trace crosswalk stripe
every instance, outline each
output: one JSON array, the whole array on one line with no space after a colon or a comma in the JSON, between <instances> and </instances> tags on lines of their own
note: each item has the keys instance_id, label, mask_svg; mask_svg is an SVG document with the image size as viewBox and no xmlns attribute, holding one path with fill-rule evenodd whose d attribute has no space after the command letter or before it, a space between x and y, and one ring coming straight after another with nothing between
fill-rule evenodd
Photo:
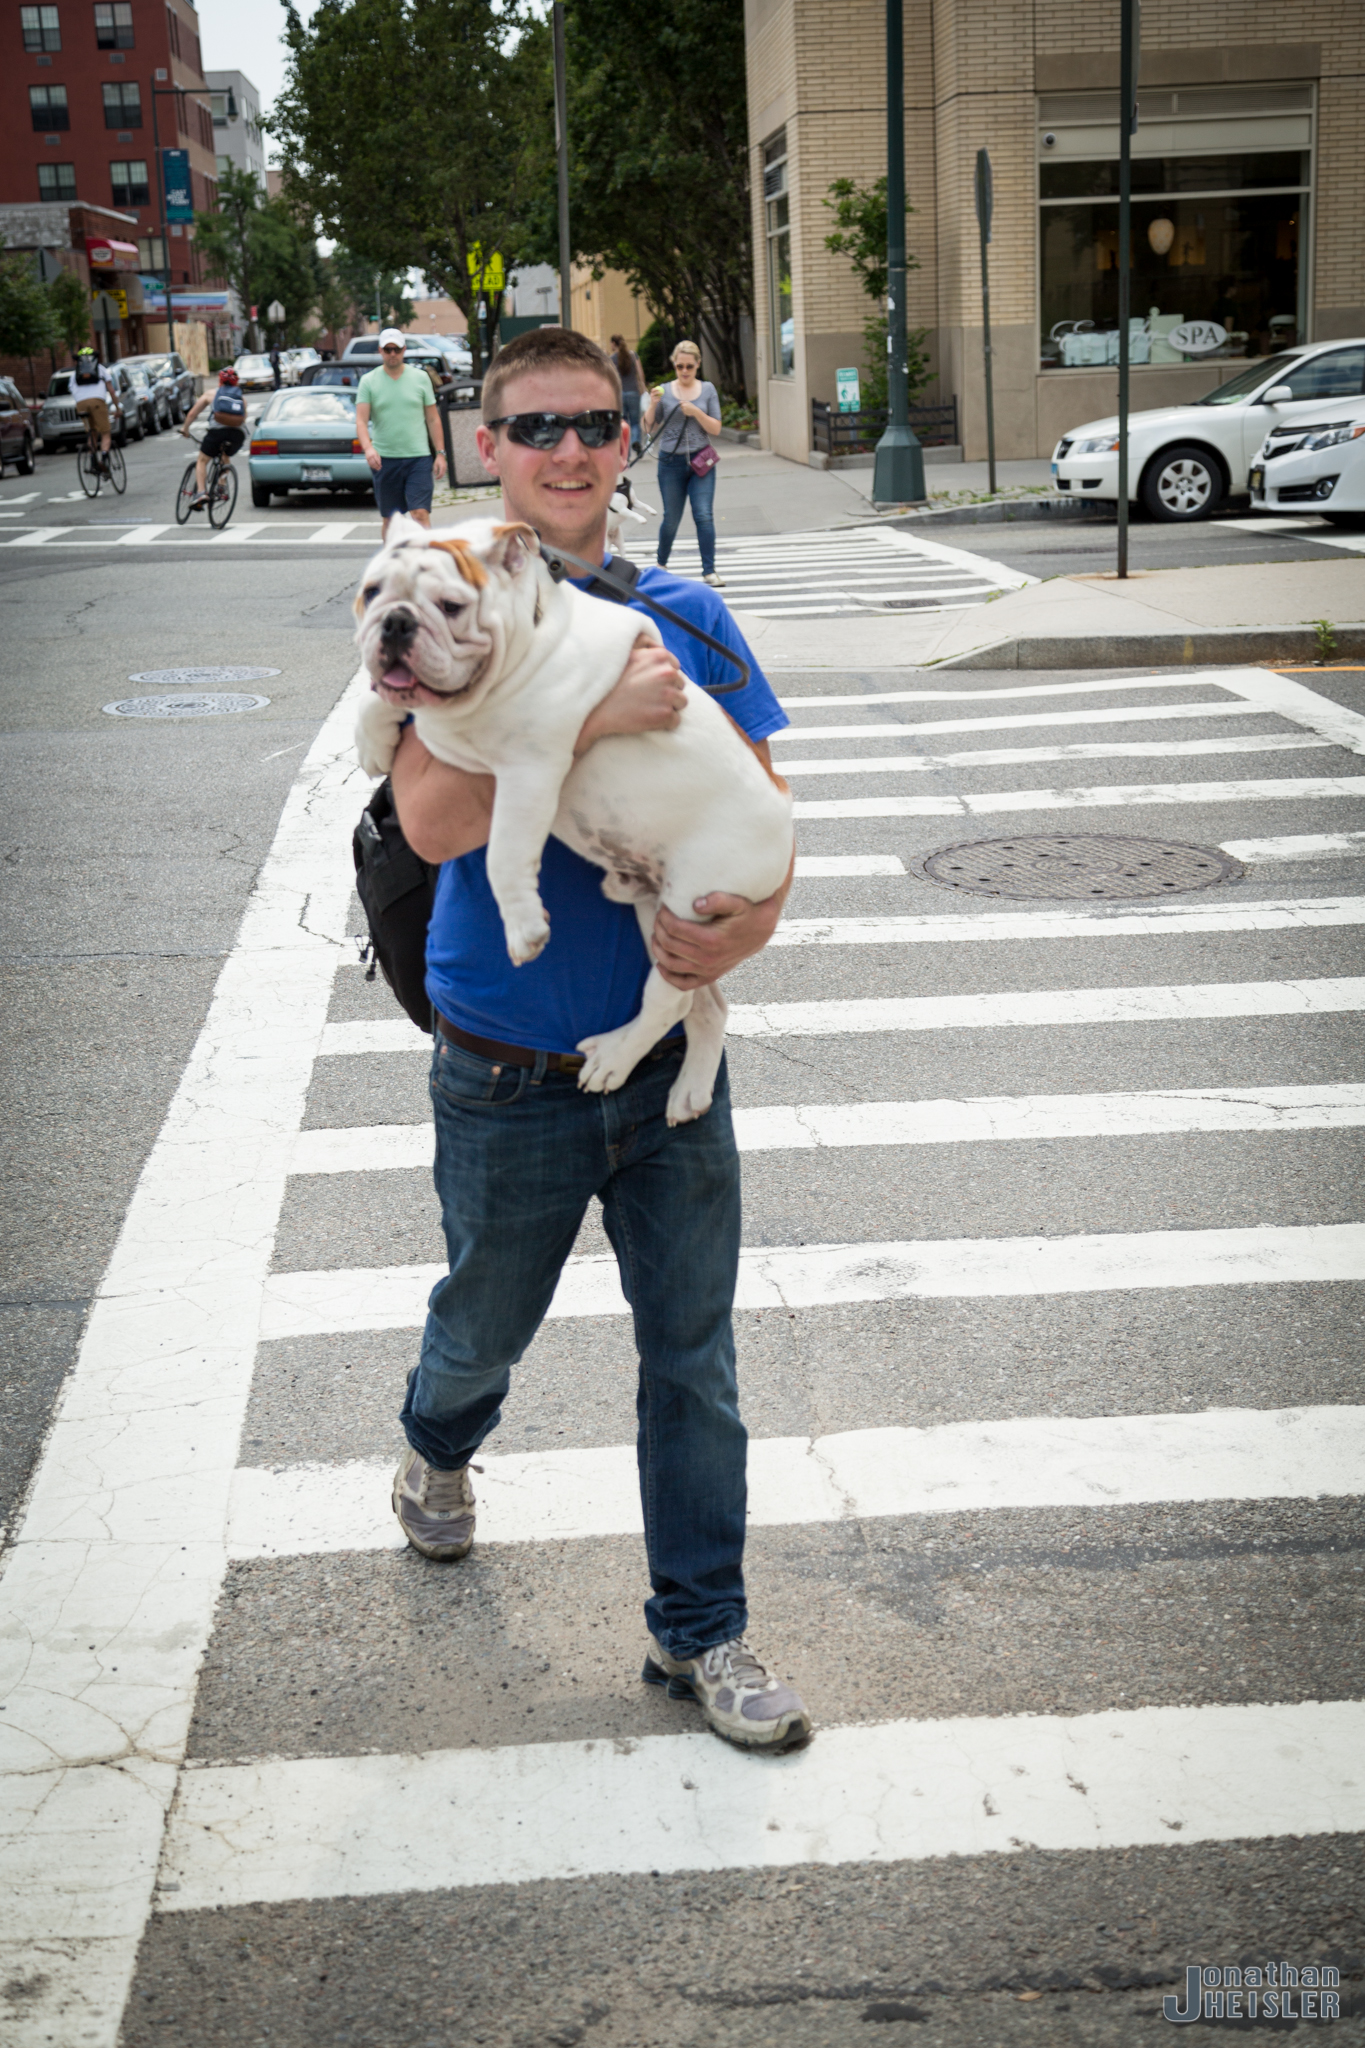
<instances>
[{"instance_id":1,"label":"crosswalk stripe","mask_svg":"<svg viewBox=\"0 0 1365 2048\"><path fill-rule=\"evenodd\" d=\"M1030 681L1022 684L953 688L924 688L870 693L784 694L778 700L785 711L876 708L897 704L945 703L955 704L967 701L1005 702L1020 699L1184 690L1193 686L1214 687L1237 693L1248 671L1203 671L1141 677L1123 677L1063 682ZM824 676L825 670L812 670L807 673Z\"/></svg>"},{"instance_id":2,"label":"crosswalk stripe","mask_svg":"<svg viewBox=\"0 0 1365 2048\"><path fill-rule=\"evenodd\" d=\"M961 996L859 999L731 1005L727 1025L729 1037L800 1037L939 1030L1021 1028L1197 1020L1258 1016L1294 1017L1350 1013L1365 1009L1365 978L1331 977L1296 981L1264 981L1003 992ZM324 1028L318 1056L337 1057L416 1052L430 1055L431 1038L404 1018L333 1022Z\"/></svg>"},{"instance_id":3,"label":"crosswalk stripe","mask_svg":"<svg viewBox=\"0 0 1365 2048\"><path fill-rule=\"evenodd\" d=\"M975 1239L754 1248L742 1250L735 1304L741 1310L956 1296L976 1298L1235 1285L1346 1282L1365 1278L1365 1224L1335 1224L1021 1238ZM260 1336L271 1339L422 1326L429 1290L447 1274L443 1264L273 1272L265 1283ZM627 1314L615 1258L588 1256L568 1260L547 1315L554 1319Z\"/></svg>"},{"instance_id":4,"label":"crosswalk stripe","mask_svg":"<svg viewBox=\"0 0 1365 2048\"><path fill-rule=\"evenodd\" d=\"M774 743L816 739L885 737L908 738L954 733L1001 731L1015 729L1064 727L1264 715L1259 706L1233 698L1168 705L1108 706L1097 709L1025 712L956 719L932 719L893 724L806 727L796 723L771 736ZM1023 693L1003 691L992 693L961 693L965 695L1015 696ZM793 709L792 700L785 700L786 708Z\"/></svg>"},{"instance_id":5,"label":"crosswalk stripe","mask_svg":"<svg viewBox=\"0 0 1365 2048\"><path fill-rule=\"evenodd\" d=\"M793 817L815 819L915 816L972 816L1043 811L1102 809L1162 805L1224 805L1266 801L1321 801L1365 797L1365 776L1128 785L1108 785L919 797L880 797L827 801L797 801L793 807Z\"/></svg>"},{"instance_id":6,"label":"crosswalk stripe","mask_svg":"<svg viewBox=\"0 0 1365 2048\"><path fill-rule=\"evenodd\" d=\"M896 755L781 761L782 776L855 776L941 769L945 767L992 767L1113 758L1194 758L1231 753L1301 751L1331 748L1332 742L1310 735L1250 735L1235 733L1225 737L1179 741L1128 741L1062 744L1050 747L979 749L928 756Z\"/></svg>"},{"instance_id":7,"label":"crosswalk stripe","mask_svg":"<svg viewBox=\"0 0 1365 2048\"><path fill-rule=\"evenodd\" d=\"M1347 1084L955 1099L735 1109L732 1118L740 1152L1162 1135L1350 1129L1365 1123L1365 1085ZM294 1175L314 1175L429 1168L434 1152L433 1125L427 1123L312 1129L297 1135L289 1167Z\"/></svg>"},{"instance_id":8,"label":"crosswalk stripe","mask_svg":"<svg viewBox=\"0 0 1365 2048\"><path fill-rule=\"evenodd\" d=\"M1031 1416L922 1428L889 1427L809 1437L749 1438L747 1519L752 1526L790 1526L872 1518L1070 1506L1346 1497L1365 1491L1365 1407L1323 1406L1310 1408L1086 1417ZM235 1560L403 1547L405 1540L389 1504L394 1458L268 1468L240 1466L233 1476L226 1548ZM476 1489L479 1544L579 1541L642 1532L637 1447L624 1445L498 1456L483 1454Z\"/></svg>"},{"instance_id":9,"label":"crosswalk stripe","mask_svg":"<svg viewBox=\"0 0 1365 2048\"><path fill-rule=\"evenodd\" d=\"M358 1897L631 1873L869 1863L1005 1853L1025 1847L1051 1852L1158 1846L1254 1836L1335 1834L1365 1827L1365 1702L1148 1707L1083 1715L909 1721L826 1729L814 1744L763 1769L704 1734L647 1737L632 1745L600 1740L385 1756L283 1759L197 1769L184 1775L167 1835L160 1910L185 1913L301 1898ZM477 1814L477 1854L457 1819Z\"/></svg>"},{"instance_id":10,"label":"crosswalk stripe","mask_svg":"<svg viewBox=\"0 0 1365 2048\"><path fill-rule=\"evenodd\" d=\"M1365 898L1271 899L1239 904L1224 898L1205 903L1167 900L1137 909L1098 914L1093 911L984 912L965 917L931 915L782 920L769 942L769 949L808 945L1036 942L1048 939L1161 935L1327 927L1365 922Z\"/></svg>"},{"instance_id":11,"label":"crosswalk stripe","mask_svg":"<svg viewBox=\"0 0 1365 2048\"><path fill-rule=\"evenodd\" d=\"M1365 832L1344 832L1332 834L1300 835L1222 842L1222 850L1245 862L1287 862L1335 856L1365 857Z\"/></svg>"},{"instance_id":12,"label":"crosswalk stripe","mask_svg":"<svg viewBox=\"0 0 1365 2048\"><path fill-rule=\"evenodd\" d=\"M794 872L795 878L847 878L861 876L904 876L904 863L898 856L886 854L810 856L797 854Z\"/></svg>"}]
</instances>

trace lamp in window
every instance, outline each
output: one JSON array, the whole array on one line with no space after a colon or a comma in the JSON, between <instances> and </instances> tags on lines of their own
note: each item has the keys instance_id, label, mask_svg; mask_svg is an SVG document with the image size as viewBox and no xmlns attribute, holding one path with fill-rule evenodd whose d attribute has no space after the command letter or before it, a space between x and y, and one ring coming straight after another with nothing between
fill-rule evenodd
<instances>
[{"instance_id":1,"label":"lamp in window","mask_svg":"<svg viewBox=\"0 0 1365 2048\"><path fill-rule=\"evenodd\" d=\"M1147 238L1151 249L1157 256L1165 256L1170 250L1175 239L1175 227L1172 221L1164 217L1158 217L1150 222L1147 232Z\"/></svg>"}]
</instances>

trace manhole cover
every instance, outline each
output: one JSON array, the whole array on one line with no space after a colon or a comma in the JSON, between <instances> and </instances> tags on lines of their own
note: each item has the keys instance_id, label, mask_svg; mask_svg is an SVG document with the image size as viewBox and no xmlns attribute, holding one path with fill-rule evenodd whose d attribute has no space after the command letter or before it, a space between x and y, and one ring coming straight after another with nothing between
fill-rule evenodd
<instances>
[{"instance_id":1,"label":"manhole cover","mask_svg":"<svg viewBox=\"0 0 1365 2048\"><path fill-rule=\"evenodd\" d=\"M1129 899L1203 890L1245 874L1245 865L1218 849L1166 840L1109 835L1076 834L1072 835L1033 835L958 844L928 855L921 864L921 871L929 880L969 893L1002 897L1066 899Z\"/></svg>"},{"instance_id":2,"label":"manhole cover","mask_svg":"<svg viewBox=\"0 0 1365 2048\"><path fill-rule=\"evenodd\" d=\"M110 702L102 707L105 713L119 717L175 719L200 718L245 712L268 706L270 701L266 696L245 694L180 692Z\"/></svg>"},{"instance_id":3,"label":"manhole cover","mask_svg":"<svg viewBox=\"0 0 1365 2048\"><path fill-rule=\"evenodd\" d=\"M281 671L274 667L217 666L213 667L182 667L132 673L127 680L165 690L194 690L222 684L241 684L261 681L278 675Z\"/></svg>"}]
</instances>

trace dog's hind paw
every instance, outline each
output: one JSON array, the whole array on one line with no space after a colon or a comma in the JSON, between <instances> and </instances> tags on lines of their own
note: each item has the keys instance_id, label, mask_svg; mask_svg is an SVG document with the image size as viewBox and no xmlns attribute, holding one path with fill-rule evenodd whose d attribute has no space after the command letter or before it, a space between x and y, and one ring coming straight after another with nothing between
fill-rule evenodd
<instances>
[{"instance_id":1,"label":"dog's hind paw","mask_svg":"<svg viewBox=\"0 0 1365 2048\"><path fill-rule=\"evenodd\" d=\"M709 1111L713 1097L711 1080L702 1081L699 1077L689 1079L684 1068L670 1091L666 1105L666 1122L671 1127L699 1118Z\"/></svg>"},{"instance_id":2,"label":"dog's hind paw","mask_svg":"<svg viewBox=\"0 0 1365 2048\"><path fill-rule=\"evenodd\" d=\"M538 957L550 938L550 928L548 919L542 911L539 917L530 916L520 920L505 920L505 933L509 955L515 966L526 964Z\"/></svg>"}]
</instances>

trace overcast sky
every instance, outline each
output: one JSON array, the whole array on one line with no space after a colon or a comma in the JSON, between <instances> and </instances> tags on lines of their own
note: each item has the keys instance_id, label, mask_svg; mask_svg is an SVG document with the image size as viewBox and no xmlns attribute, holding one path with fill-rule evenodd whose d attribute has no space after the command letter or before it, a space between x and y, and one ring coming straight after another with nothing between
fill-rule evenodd
<instances>
[{"instance_id":1,"label":"overcast sky","mask_svg":"<svg viewBox=\"0 0 1365 2048\"><path fill-rule=\"evenodd\" d=\"M286 51L282 40L286 13L279 0L198 0L204 65L210 70L238 70L245 73L260 93L262 111L266 113L284 84ZM302 19L310 18L317 0L295 0ZM268 161L278 160L273 142L267 142Z\"/></svg>"}]
</instances>

